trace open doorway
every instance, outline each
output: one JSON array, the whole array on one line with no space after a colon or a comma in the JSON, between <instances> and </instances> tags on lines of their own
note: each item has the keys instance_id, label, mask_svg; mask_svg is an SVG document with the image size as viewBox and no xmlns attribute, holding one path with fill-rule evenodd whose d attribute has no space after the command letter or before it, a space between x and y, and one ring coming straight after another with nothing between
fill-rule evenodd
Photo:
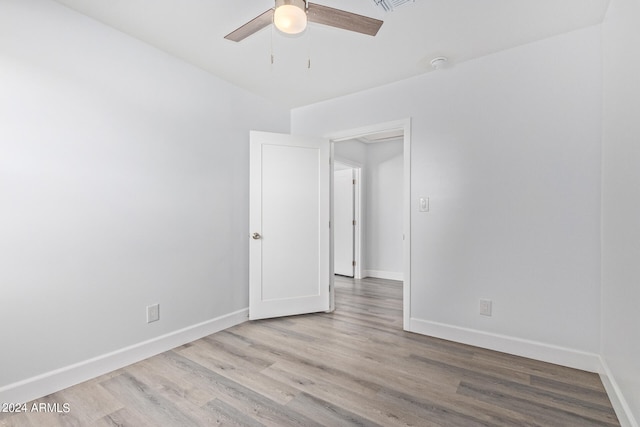
<instances>
[{"instance_id":1,"label":"open doorway","mask_svg":"<svg viewBox=\"0 0 640 427\"><path fill-rule=\"evenodd\" d=\"M410 210L410 119L376 125L342 132L331 136L332 178L332 232L331 246L332 272L357 279L369 277L403 282L403 323L406 330L410 316L410 242L409 238ZM359 179L355 180L359 194L359 199L354 199L352 203L359 206L359 212L353 214L354 225L358 225L360 233L345 238L342 234L346 228L335 223L343 213L336 196L349 191L337 187L351 176L355 177L355 170L359 171ZM354 240L353 259L356 269L345 268L344 261L334 258L352 250L347 246L345 251L342 243ZM331 276L331 309L335 309L335 276ZM357 254L355 247L359 246Z\"/></svg>"}]
</instances>

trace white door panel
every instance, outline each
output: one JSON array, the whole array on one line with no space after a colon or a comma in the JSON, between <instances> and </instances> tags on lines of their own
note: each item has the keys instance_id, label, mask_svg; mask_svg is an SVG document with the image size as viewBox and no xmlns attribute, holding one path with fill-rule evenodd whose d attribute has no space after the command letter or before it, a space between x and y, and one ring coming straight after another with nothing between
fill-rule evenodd
<instances>
[{"instance_id":1,"label":"white door panel","mask_svg":"<svg viewBox=\"0 0 640 427\"><path fill-rule=\"evenodd\" d=\"M352 277L354 276L354 227L353 223L354 219L354 183L353 185L354 173L352 168L334 171L334 221L335 225L334 234L334 273L341 275Z\"/></svg>"},{"instance_id":2,"label":"white door panel","mask_svg":"<svg viewBox=\"0 0 640 427\"><path fill-rule=\"evenodd\" d=\"M329 141L317 138L303 138L295 136L251 131L250 200L250 233L259 233L261 239L251 239L250 256L250 319L256 319L329 310Z\"/></svg>"}]
</instances>

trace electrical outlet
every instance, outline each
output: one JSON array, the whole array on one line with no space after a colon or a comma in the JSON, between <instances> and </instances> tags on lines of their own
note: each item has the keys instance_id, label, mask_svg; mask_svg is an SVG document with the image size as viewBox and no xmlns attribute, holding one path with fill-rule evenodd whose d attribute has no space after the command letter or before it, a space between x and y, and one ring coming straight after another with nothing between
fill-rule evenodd
<instances>
[{"instance_id":1,"label":"electrical outlet","mask_svg":"<svg viewBox=\"0 0 640 427\"><path fill-rule=\"evenodd\" d=\"M155 304L153 305L147 306L147 323L149 323L154 322L159 320L159 304Z\"/></svg>"},{"instance_id":2,"label":"electrical outlet","mask_svg":"<svg viewBox=\"0 0 640 427\"><path fill-rule=\"evenodd\" d=\"M488 299L480 299L479 308L479 314L481 315L488 316L492 316L492 301Z\"/></svg>"}]
</instances>

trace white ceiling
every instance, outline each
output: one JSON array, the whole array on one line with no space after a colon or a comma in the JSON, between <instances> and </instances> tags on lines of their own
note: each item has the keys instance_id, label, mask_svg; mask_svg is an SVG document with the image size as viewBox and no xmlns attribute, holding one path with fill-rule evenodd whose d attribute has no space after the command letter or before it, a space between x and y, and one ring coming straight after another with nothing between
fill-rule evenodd
<instances>
[{"instance_id":1,"label":"white ceiling","mask_svg":"<svg viewBox=\"0 0 640 427\"><path fill-rule=\"evenodd\" d=\"M199 67L236 85L288 107L301 106L407 78L419 74L432 71L430 60L437 56L449 57L448 67L495 52L602 22L609 0L419 0L388 13L375 6L373 0L316 0L317 3L384 20L377 37L372 37L311 23L306 33L296 37L285 37L269 27L238 43L222 39L226 34L273 6L272 0L55 0ZM271 64L271 51L276 61ZM306 67L311 59L311 68Z\"/></svg>"}]
</instances>

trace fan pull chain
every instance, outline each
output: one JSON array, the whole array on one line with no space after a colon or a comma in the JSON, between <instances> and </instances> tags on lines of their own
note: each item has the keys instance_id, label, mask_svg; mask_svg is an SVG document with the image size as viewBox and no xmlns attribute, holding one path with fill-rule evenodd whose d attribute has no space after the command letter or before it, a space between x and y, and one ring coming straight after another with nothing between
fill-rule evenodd
<instances>
[{"instance_id":1,"label":"fan pull chain","mask_svg":"<svg viewBox=\"0 0 640 427\"><path fill-rule=\"evenodd\" d=\"M275 59L274 60L273 44L273 40L274 30L275 24L272 23L271 27L270 38L270 61L271 71L273 71L273 67Z\"/></svg>"},{"instance_id":2,"label":"fan pull chain","mask_svg":"<svg viewBox=\"0 0 640 427\"><path fill-rule=\"evenodd\" d=\"M311 68L311 29L309 25L307 25L306 32L307 30L307 34L306 36L307 40L308 60L307 65L307 69L310 70ZM308 0L305 0L305 11L308 15L308 6L309 8Z\"/></svg>"},{"instance_id":3,"label":"fan pull chain","mask_svg":"<svg viewBox=\"0 0 640 427\"><path fill-rule=\"evenodd\" d=\"M307 65L307 69L310 70L311 68L311 29L309 25L306 30L307 32L307 37L306 35L307 40L308 60Z\"/></svg>"},{"instance_id":4,"label":"fan pull chain","mask_svg":"<svg viewBox=\"0 0 640 427\"><path fill-rule=\"evenodd\" d=\"M307 34L306 36L307 42L308 58L307 65L307 69L310 70L311 68L311 41L310 43L311 35L311 29L307 22L307 25L306 30ZM308 16L308 11L309 7L308 0L305 0L305 12Z\"/></svg>"}]
</instances>

